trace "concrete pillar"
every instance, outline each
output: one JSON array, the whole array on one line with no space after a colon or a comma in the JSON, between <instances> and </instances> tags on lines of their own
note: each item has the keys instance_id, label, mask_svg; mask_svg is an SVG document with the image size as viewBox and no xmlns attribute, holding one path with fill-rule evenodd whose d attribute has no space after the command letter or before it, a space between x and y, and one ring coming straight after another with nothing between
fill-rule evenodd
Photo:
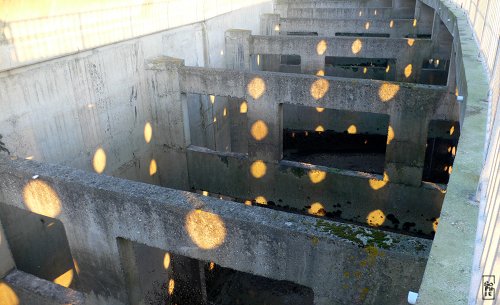
<instances>
[{"instance_id":1,"label":"concrete pillar","mask_svg":"<svg viewBox=\"0 0 500 305\"><path fill-rule=\"evenodd\" d=\"M386 149L385 166L385 172L392 183L404 184L414 186L420 186L422 178L427 140L428 122L427 113L425 110L421 110L417 107L407 108L402 105L393 105L390 116L388 142Z\"/></svg>"},{"instance_id":2,"label":"concrete pillar","mask_svg":"<svg viewBox=\"0 0 500 305\"><path fill-rule=\"evenodd\" d=\"M439 50L439 46L440 42L439 42L441 26L441 20L439 15L436 11L434 14L432 32L431 36L433 53L437 53Z\"/></svg>"},{"instance_id":3,"label":"concrete pillar","mask_svg":"<svg viewBox=\"0 0 500 305\"><path fill-rule=\"evenodd\" d=\"M278 14L262 14L260 17L260 35L264 35L269 36L279 35L280 27L280 15Z\"/></svg>"},{"instance_id":4,"label":"concrete pillar","mask_svg":"<svg viewBox=\"0 0 500 305\"><path fill-rule=\"evenodd\" d=\"M248 123L248 131L247 135L248 139L249 177L249 187L250 195L254 198L261 196L265 198L274 198L275 178L275 174L272 167L265 163L278 163L282 158L282 106L278 102L277 97L273 96L268 93L266 88L272 88L278 85L277 83L266 83L258 77L253 77L249 82L248 111L247 115ZM259 92L256 96L255 92ZM264 89L262 92L260 88Z\"/></svg>"},{"instance_id":5,"label":"concrete pillar","mask_svg":"<svg viewBox=\"0 0 500 305\"><path fill-rule=\"evenodd\" d=\"M190 144L189 116L188 112L186 95L180 92L179 75L179 71L184 65L184 61L179 59L163 56L147 61L147 80L150 90L149 94L152 102L153 126L153 138L152 142L155 146L153 154L156 159L161 185L178 189L185 190L189 189L187 160L186 149ZM171 161L176 159L176 163Z\"/></svg>"},{"instance_id":6,"label":"concrete pillar","mask_svg":"<svg viewBox=\"0 0 500 305\"><path fill-rule=\"evenodd\" d=\"M136 262L137 262L132 242L128 240L121 238L117 239L118 250L120 255L121 265L124 274L125 282L128 298L128 304L136 304L140 305L144 304L144 292L141 283L139 273Z\"/></svg>"},{"instance_id":7,"label":"concrete pillar","mask_svg":"<svg viewBox=\"0 0 500 305\"><path fill-rule=\"evenodd\" d=\"M225 61L227 69L240 70L250 70L251 63L250 54L251 35L251 31L247 30L232 29L225 31Z\"/></svg>"},{"instance_id":8,"label":"concrete pillar","mask_svg":"<svg viewBox=\"0 0 500 305\"><path fill-rule=\"evenodd\" d=\"M280 14L262 14L260 21L260 31L261 35L272 36L276 36L280 34ZM267 55L260 55L261 59L261 63L260 68L265 71L279 71L280 67L281 57L280 55L265 54Z\"/></svg>"},{"instance_id":9,"label":"concrete pillar","mask_svg":"<svg viewBox=\"0 0 500 305\"><path fill-rule=\"evenodd\" d=\"M226 69L243 70L251 70L251 59L250 55L251 43L251 31L245 30L231 29L225 32L226 54ZM248 153L247 124L247 109L248 105L246 101L239 99L229 98L228 108L230 124L231 152Z\"/></svg>"},{"instance_id":10,"label":"concrete pillar","mask_svg":"<svg viewBox=\"0 0 500 305\"><path fill-rule=\"evenodd\" d=\"M0 279L6 276L11 270L15 268L15 263L6 238L1 221L0 223Z\"/></svg>"}]
</instances>

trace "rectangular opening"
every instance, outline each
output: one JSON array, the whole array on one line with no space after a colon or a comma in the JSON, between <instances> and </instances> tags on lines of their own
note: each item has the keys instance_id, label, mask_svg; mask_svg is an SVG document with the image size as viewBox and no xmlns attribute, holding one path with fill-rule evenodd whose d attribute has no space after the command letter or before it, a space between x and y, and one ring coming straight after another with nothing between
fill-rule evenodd
<instances>
[{"instance_id":1,"label":"rectangular opening","mask_svg":"<svg viewBox=\"0 0 500 305\"><path fill-rule=\"evenodd\" d=\"M447 184L453 169L453 165L460 135L460 127L459 122L446 121L440 120L434 120L429 123L429 128L424 167L423 176L423 181L443 184Z\"/></svg>"},{"instance_id":2,"label":"rectangular opening","mask_svg":"<svg viewBox=\"0 0 500 305\"><path fill-rule=\"evenodd\" d=\"M427 59L423 61L422 66L419 82L424 84L435 85L439 85L443 86L447 85L448 78L448 74L450 62L449 60L441 59Z\"/></svg>"},{"instance_id":3,"label":"rectangular opening","mask_svg":"<svg viewBox=\"0 0 500 305\"><path fill-rule=\"evenodd\" d=\"M70 250L64 226L60 220L35 213L5 204L0 203L0 217L17 269L68 288L69 287L74 289L78 281L73 259Z\"/></svg>"},{"instance_id":4,"label":"rectangular opening","mask_svg":"<svg viewBox=\"0 0 500 305\"><path fill-rule=\"evenodd\" d=\"M283 151L284 159L335 168L371 173L382 174L384 169L386 144L388 131L389 116L378 114L337 110L284 104L283 113Z\"/></svg>"},{"instance_id":5,"label":"rectangular opening","mask_svg":"<svg viewBox=\"0 0 500 305\"><path fill-rule=\"evenodd\" d=\"M290 73L301 73L301 59L300 55L290 55L268 54L258 54L257 57L257 69L263 71L275 72Z\"/></svg>"},{"instance_id":6,"label":"rectangular opening","mask_svg":"<svg viewBox=\"0 0 500 305\"><path fill-rule=\"evenodd\" d=\"M227 305L239 304L244 305L260 305L264 304L283 305L287 304L298 305L313 304L314 293L310 288L287 281L281 281L246 273L223 267L209 261L203 261L195 259L124 239L119 237L117 240L120 252L120 257L127 281L127 290L132 294L131 305L140 303L151 304L204 305L208 304Z\"/></svg>"},{"instance_id":7,"label":"rectangular opening","mask_svg":"<svg viewBox=\"0 0 500 305\"><path fill-rule=\"evenodd\" d=\"M230 98L222 96L193 94L188 94L187 97L191 145L202 147L221 152L246 152L247 148L246 136L247 122L247 102L241 99Z\"/></svg>"},{"instance_id":8,"label":"rectangular opening","mask_svg":"<svg viewBox=\"0 0 500 305\"><path fill-rule=\"evenodd\" d=\"M318 36L318 33L316 32L304 32L292 31L290 32L286 32L286 35L291 36Z\"/></svg>"},{"instance_id":9,"label":"rectangular opening","mask_svg":"<svg viewBox=\"0 0 500 305\"><path fill-rule=\"evenodd\" d=\"M337 32L336 31L335 36L346 37L370 37L389 38L390 36L390 34L378 33L361 33L343 32Z\"/></svg>"},{"instance_id":10,"label":"rectangular opening","mask_svg":"<svg viewBox=\"0 0 500 305\"><path fill-rule=\"evenodd\" d=\"M396 73L395 67L396 63L396 59L372 58L337 57L329 56L325 56L325 75L329 76L351 78L374 79L378 80L395 81Z\"/></svg>"}]
</instances>

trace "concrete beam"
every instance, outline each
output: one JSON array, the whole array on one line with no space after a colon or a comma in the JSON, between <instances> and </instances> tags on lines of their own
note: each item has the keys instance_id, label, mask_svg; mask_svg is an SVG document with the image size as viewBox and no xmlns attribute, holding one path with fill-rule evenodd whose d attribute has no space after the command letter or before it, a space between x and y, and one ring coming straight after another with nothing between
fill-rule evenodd
<instances>
[{"instance_id":1,"label":"concrete beam","mask_svg":"<svg viewBox=\"0 0 500 305\"><path fill-rule=\"evenodd\" d=\"M325 56L363 58L383 58L396 60L396 66L389 67L396 70L396 81L415 82L418 80L423 60L432 58L432 42L428 39L408 39L404 38L398 39L377 38L369 37L364 38L342 37L283 36L252 36L250 47L250 53L258 54L301 55L301 60L302 72L315 74L319 70L323 70L325 65ZM315 65L309 65L316 60L320 61Z\"/></svg>"},{"instance_id":2,"label":"concrete beam","mask_svg":"<svg viewBox=\"0 0 500 305\"><path fill-rule=\"evenodd\" d=\"M298 211L308 212L311 205L318 203L322 205L325 212L339 215L343 220L367 224L367 219L372 212L380 210L386 218L388 214L392 220L386 219L379 226L394 229L395 221L399 222L398 228L417 233L419 231L430 235L434 232L433 223L440 213L442 201L446 192L443 188L431 183L424 183L414 186L394 183L391 177L371 174L304 164L285 160L274 162L264 161L258 168L253 168L254 162L248 159L245 154L223 153L192 146L188 151L190 166L191 188L229 196L242 200L258 200L257 197L263 197L267 202ZM404 207L401 206L402 197L405 202Z\"/></svg>"},{"instance_id":3,"label":"concrete beam","mask_svg":"<svg viewBox=\"0 0 500 305\"><path fill-rule=\"evenodd\" d=\"M307 1L279 0L274 0L275 13L279 13L284 15L282 16L287 16L288 10L295 9L311 9L309 8L318 9L327 9L336 8L340 9L345 8L377 8L386 7L384 8L392 7L392 0L365 0L361 1L339 0L331 1L333 0Z\"/></svg>"},{"instance_id":4,"label":"concrete beam","mask_svg":"<svg viewBox=\"0 0 500 305\"><path fill-rule=\"evenodd\" d=\"M286 10L276 12L285 18L306 18L329 19L356 19L368 21L369 20L405 19L414 19L414 8L401 8L397 9L384 7L376 8L317 8L289 8Z\"/></svg>"},{"instance_id":5,"label":"concrete beam","mask_svg":"<svg viewBox=\"0 0 500 305\"><path fill-rule=\"evenodd\" d=\"M336 303L341 304L362 298L365 304L400 304L405 300L407 291L418 287L425 264L430 241L400 234L385 232L257 207L249 207L242 204L160 187L90 173L61 166L45 164L24 160L16 161L0 158L0 187L4 192L6 204L25 210L30 210L23 198L23 189L35 174L39 175L38 181L52 192L50 207L58 206L57 218L64 224L71 250L80 267L80 278L83 290L95 293L108 304L122 304L127 302L124 278L116 238L123 238L174 253L205 261L212 261L220 266L279 280L287 280L312 288L314 292L314 304L319 305ZM47 210L34 208L33 212L44 214Z\"/></svg>"},{"instance_id":6,"label":"concrete beam","mask_svg":"<svg viewBox=\"0 0 500 305\"><path fill-rule=\"evenodd\" d=\"M369 21L363 20L341 19L319 19L297 18L280 18L280 33L295 32L315 32L320 36L335 36L339 33L375 34L381 34L388 35L392 38L403 38L407 36L426 35L431 35L432 31L432 25L426 24L419 24L414 20L399 19L387 20L373 20Z\"/></svg>"},{"instance_id":7,"label":"concrete beam","mask_svg":"<svg viewBox=\"0 0 500 305\"><path fill-rule=\"evenodd\" d=\"M309 75L266 72L250 72L192 67L184 67L179 70L180 76L180 90L184 93L210 94L240 98L246 100L256 97L269 96L276 103L283 103L314 107L321 107L342 110L387 114L391 114L391 108L395 107L400 110L425 107L430 119L454 120L452 114L457 104L450 97L446 87L386 82L373 80L320 77Z\"/></svg>"}]
</instances>

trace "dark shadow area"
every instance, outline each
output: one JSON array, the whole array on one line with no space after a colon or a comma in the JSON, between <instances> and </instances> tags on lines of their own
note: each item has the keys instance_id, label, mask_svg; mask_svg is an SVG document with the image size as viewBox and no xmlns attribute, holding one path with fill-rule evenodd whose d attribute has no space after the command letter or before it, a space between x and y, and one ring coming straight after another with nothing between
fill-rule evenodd
<instances>
[{"instance_id":1,"label":"dark shadow area","mask_svg":"<svg viewBox=\"0 0 500 305\"><path fill-rule=\"evenodd\" d=\"M280 281L267 278L218 266L211 262L200 261L192 258L167 252L157 248L118 238L118 243L122 264L127 282L130 300L134 304L142 302L148 305L231 305L235 304L246 305L302 305L313 304L314 295L312 289L287 281Z\"/></svg>"},{"instance_id":2,"label":"dark shadow area","mask_svg":"<svg viewBox=\"0 0 500 305\"><path fill-rule=\"evenodd\" d=\"M0 204L0 219L3 225L8 242L10 246L17 269L46 280L54 282L57 278L57 283L74 288L77 286L77 277L65 230L62 222L57 219L37 214L1 203Z\"/></svg>"},{"instance_id":3,"label":"dark shadow area","mask_svg":"<svg viewBox=\"0 0 500 305\"><path fill-rule=\"evenodd\" d=\"M344 37L372 37L385 38L389 38L390 36L390 34L378 33L360 33L342 32L339 32L335 33L335 36Z\"/></svg>"},{"instance_id":4,"label":"dark shadow area","mask_svg":"<svg viewBox=\"0 0 500 305\"><path fill-rule=\"evenodd\" d=\"M423 84L435 85L446 86L448 79L448 74L450 62L449 60L437 59L428 59L423 61L422 66L419 82Z\"/></svg>"},{"instance_id":5,"label":"dark shadow area","mask_svg":"<svg viewBox=\"0 0 500 305\"><path fill-rule=\"evenodd\" d=\"M370 58L337 57L327 56L325 58L325 75L329 76L351 78L374 79L378 80L395 81L396 71L395 67L396 63L396 59Z\"/></svg>"}]
</instances>

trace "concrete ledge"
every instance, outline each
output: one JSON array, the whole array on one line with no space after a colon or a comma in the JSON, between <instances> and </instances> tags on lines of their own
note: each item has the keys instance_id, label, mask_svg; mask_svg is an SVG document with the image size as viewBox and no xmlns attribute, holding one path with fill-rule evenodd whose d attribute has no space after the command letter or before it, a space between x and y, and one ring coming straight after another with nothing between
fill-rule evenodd
<instances>
[{"instance_id":1,"label":"concrete ledge","mask_svg":"<svg viewBox=\"0 0 500 305\"><path fill-rule=\"evenodd\" d=\"M279 280L286 280L310 287L315 291L315 304L351 304L351 300L358 300L362 297L365 304L400 304L406 298L406 291L418 287L425 264L430 241L398 234L316 219L304 216L255 207L249 207L242 204L115 178L93 174L65 167L24 160L13 161L0 157L0 185L6 204L28 211L28 205L23 197L23 190L27 183L42 183L52 193L49 206L59 205L60 213L52 214L64 224L73 257L80 267L79 280L85 291L92 291L109 300L108 304L126 303L125 285L116 238L120 237L174 253L205 261L212 261L221 266ZM43 206L32 206L34 213L47 213ZM214 246L208 246L202 241L206 238L218 241ZM200 222L187 221L192 213L199 215ZM194 231L190 231L190 226L200 226ZM211 226L203 226L204 221L209 221ZM31 179L34 174L40 176L35 180Z\"/></svg>"},{"instance_id":2,"label":"concrete ledge","mask_svg":"<svg viewBox=\"0 0 500 305\"><path fill-rule=\"evenodd\" d=\"M39 278L30 274L17 270L12 270L3 280L12 290L17 298L18 298L19 304L54 305L79 305L90 304L85 302L85 295L80 292L67 288Z\"/></svg>"},{"instance_id":3,"label":"concrete ledge","mask_svg":"<svg viewBox=\"0 0 500 305\"><path fill-rule=\"evenodd\" d=\"M448 192L445 198L438 229L436 234L420 291L418 304L429 305L437 304L442 305L468 304L469 293L477 223L478 221L477 188L484 159L484 145L487 110L488 86L486 75L481 62L478 58L479 50L473 38L472 30L466 18L461 10L451 4L436 0L423 0L422 2L434 8L454 37L454 46L456 51L457 79L459 93L467 98L467 107L462 106L462 118L461 135L454 166L454 170L448 185Z\"/></svg>"}]
</instances>

